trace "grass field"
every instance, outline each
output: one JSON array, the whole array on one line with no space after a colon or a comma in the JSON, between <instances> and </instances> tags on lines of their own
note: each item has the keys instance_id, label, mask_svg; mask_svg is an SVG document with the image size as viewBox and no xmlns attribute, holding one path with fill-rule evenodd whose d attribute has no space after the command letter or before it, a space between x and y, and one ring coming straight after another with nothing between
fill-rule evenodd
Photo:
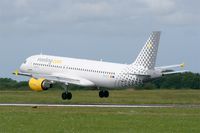
<instances>
[{"instance_id":1,"label":"grass field","mask_svg":"<svg viewBox=\"0 0 200 133\"><path fill-rule=\"evenodd\" d=\"M28 107L0 107L0 133L162 133L200 133L200 108L90 108L66 107L68 108L60 107L40 107L36 108ZM110 91L111 97L108 99L102 99L98 98L98 91L76 91L72 92L74 96L72 101L64 101L60 100L60 91L50 91L38 93L39 92L23 91L0 91L0 103L46 103L71 104L75 103L86 104L110 104L108 103L117 104L200 104L200 92L193 90L159 90L139 91L128 90L124 91Z\"/></svg>"},{"instance_id":2,"label":"grass field","mask_svg":"<svg viewBox=\"0 0 200 133\"><path fill-rule=\"evenodd\" d=\"M196 90L136 90L138 91L132 90L131 90L110 91L110 97L107 99L102 99L98 97L98 91L72 91L73 97L73 99L69 101L64 101L61 99L61 95L62 91L54 91L50 90L52 91L35 92L31 91L0 91L0 103L47 103L68 104L120 104L200 104L200 91Z\"/></svg>"}]
</instances>

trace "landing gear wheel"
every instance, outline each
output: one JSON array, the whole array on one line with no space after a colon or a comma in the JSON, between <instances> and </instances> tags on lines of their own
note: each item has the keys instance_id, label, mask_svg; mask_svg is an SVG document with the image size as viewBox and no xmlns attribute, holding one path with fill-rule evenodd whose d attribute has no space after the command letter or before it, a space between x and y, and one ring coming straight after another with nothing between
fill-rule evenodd
<instances>
[{"instance_id":1,"label":"landing gear wheel","mask_svg":"<svg viewBox=\"0 0 200 133\"><path fill-rule=\"evenodd\" d=\"M72 94L73 93L69 92L67 94L67 99L70 100L72 99Z\"/></svg>"},{"instance_id":2,"label":"landing gear wheel","mask_svg":"<svg viewBox=\"0 0 200 133\"><path fill-rule=\"evenodd\" d=\"M104 92L103 91L99 91L99 97L102 98L104 97Z\"/></svg>"},{"instance_id":3,"label":"landing gear wheel","mask_svg":"<svg viewBox=\"0 0 200 133\"><path fill-rule=\"evenodd\" d=\"M62 99L65 100L67 99L67 94L68 93L64 92L62 94Z\"/></svg>"},{"instance_id":4,"label":"landing gear wheel","mask_svg":"<svg viewBox=\"0 0 200 133\"><path fill-rule=\"evenodd\" d=\"M104 97L107 98L109 97L109 91L105 90L104 93Z\"/></svg>"},{"instance_id":5,"label":"landing gear wheel","mask_svg":"<svg viewBox=\"0 0 200 133\"><path fill-rule=\"evenodd\" d=\"M62 99L64 100L68 99L66 100L71 100L72 98L72 93L70 92L63 92L62 95Z\"/></svg>"},{"instance_id":6,"label":"landing gear wheel","mask_svg":"<svg viewBox=\"0 0 200 133\"><path fill-rule=\"evenodd\" d=\"M99 97L101 98L105 98L103 97L108 98L109 96L109 91L105 90L101 90L100 92L99 90Z\"/></svg>"}]
</instances>

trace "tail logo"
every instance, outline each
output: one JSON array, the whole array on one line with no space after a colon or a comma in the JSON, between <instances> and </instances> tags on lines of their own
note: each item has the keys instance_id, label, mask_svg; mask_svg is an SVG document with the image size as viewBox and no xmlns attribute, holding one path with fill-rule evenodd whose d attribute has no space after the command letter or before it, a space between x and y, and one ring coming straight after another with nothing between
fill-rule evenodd
<instances>
[{"instance_id":1,"label":"tail logo","mask_svg":"<svg viewBox=\"0 0 200 133\"><path fill-rule=\"evenodd\" d=\"M147 45L148 49L152 49L153 47L154 46L150 43Z\"/></svg>"}]
</instances>

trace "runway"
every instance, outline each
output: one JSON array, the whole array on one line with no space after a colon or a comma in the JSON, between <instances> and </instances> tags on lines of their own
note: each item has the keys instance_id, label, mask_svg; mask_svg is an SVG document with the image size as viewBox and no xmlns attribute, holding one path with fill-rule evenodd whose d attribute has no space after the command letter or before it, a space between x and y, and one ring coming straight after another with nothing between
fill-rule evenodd
<instances>
[{"instance_id":1,"label":"runway","mask_svg":"<svg viewBox=\"0 0 200 133\"><path fill-rule=\"evenodd\" d=\"M170 104L163 105L153 104L137 105L128 105L106 104L23 104L7 103L0 103L0 107L7 107L5 106L10 107L82 107L99 108L200 108L200 105L192 105L186 104L188 105Z\"/></svg>"}]
</instances>

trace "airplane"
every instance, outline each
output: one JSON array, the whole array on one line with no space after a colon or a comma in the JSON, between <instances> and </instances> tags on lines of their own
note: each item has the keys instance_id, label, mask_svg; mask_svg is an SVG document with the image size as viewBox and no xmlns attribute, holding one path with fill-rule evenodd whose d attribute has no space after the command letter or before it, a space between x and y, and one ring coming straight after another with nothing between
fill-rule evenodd
<instances>
[{"instance_id":1,"label":"airplane","mask_svg":"<svg viewBox=\"0 0 200 133\"><path fill-rule=\"evenodd\" d=\"M122 88L133 87L142 84L147 81L155 79L169 74L182 73L186 72L185 70L175 71L171 68L184 67L184 64L172 65L171 66L155 67L161 31L153 31L134 62L130 64L123 64L108 62L83 59L68 58L64 57L45 55L34 55L28 58L21 64L20 69L16 71L12 74L26 76L30 77L29 84L30 89L36 91L40 91L47 90L53 87L53 84L60 83L64 89L64 91L62 94L62 100L72 100L72 94L73 93L69 92L68 85L72 84L87 87L97 87L99 90L99 98L109 98L109 90L101 88Z\"/></svg>"}]
</instances>

